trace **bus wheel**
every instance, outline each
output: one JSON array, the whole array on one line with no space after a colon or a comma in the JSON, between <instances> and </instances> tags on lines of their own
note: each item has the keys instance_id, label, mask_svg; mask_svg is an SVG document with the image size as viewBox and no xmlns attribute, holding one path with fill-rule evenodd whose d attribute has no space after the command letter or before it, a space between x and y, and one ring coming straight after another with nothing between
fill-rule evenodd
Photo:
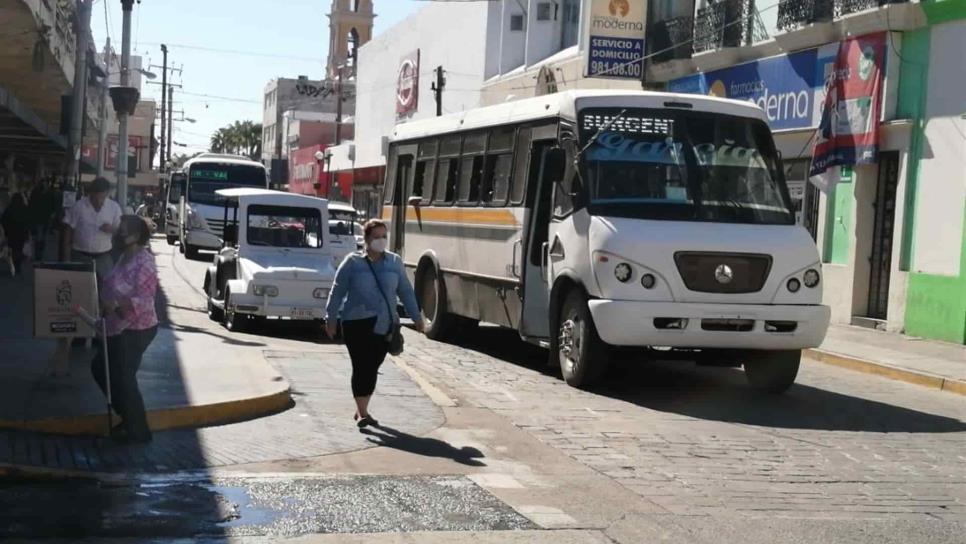
<instances>
[{"instance_id":1,"label":"bus wheel","mask_svg":"<svg viewBox=\"0 0 966 544\"><path fill-rule=\"evenodd\" d=\"M447 296L444 282L432 265L424 270L419 294L425 321L425 335L434 340L442 340L447 336L454 322L453 316L447 312Z\"/></svg>"},{"instance_id":2,"label":"bus wheel","mask_svg":"<svg viewBox=\"0 0 966 544\"><path fill-rule=\"evenodd\" d=\"M174 246L178 240L178 237L173 235L167 235L166 238L167 244L170 246Z\"/></svg>"},{"instance_id":3,"label":"bus wheel","mask_svg":"<svg viewBox=\"0 0 966 544\"><path fill-rule=\"evenodd\" d=\"M600 339L593 321L584 295L576 288L568 293L562 306L557 331L557 354L563 378L571 386L582 388L590 387L599 380L609 362L610 347Z\"/></svg>"},{"instance_id":4,"label":"bus wheel","mask_svg":"<svg viewBox=\"0 0 966 544\"><path fill-rule=\"evenodd\" d=\"M789 350L785 351L750 351L744 364L746 379L753 388L770 393L783 393L794 383L799 369L801 357L801 350Z\"/></svg>"}]
</instances>

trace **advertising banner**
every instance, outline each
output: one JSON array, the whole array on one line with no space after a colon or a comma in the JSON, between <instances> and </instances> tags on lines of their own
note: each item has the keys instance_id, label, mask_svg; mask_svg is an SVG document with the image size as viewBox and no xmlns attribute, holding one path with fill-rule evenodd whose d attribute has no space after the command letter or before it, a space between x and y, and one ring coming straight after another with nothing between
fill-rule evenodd
<instances>
[{"instance_id":1,"label":"advertising banner","mask_svg":"<svg viewBox=\"0 0 966 544\"><path fill-rule=\"evenodd\" d=\"M397 77L396 113L398 118L406 117L412 115L418 108L419 87L420 53L418 49L412 53L406 56L401 59Z\"/></svg>"},{"instance_id":2,"label":"advertising banner","mask_svg":"<svg viewBox=\"0 0 966 544\"><path fill-rule=\"evenodd\" d=\"M647 4L646 0L591 0L590 18L588 26L588 42L584 73L585 77L596 77L630 79L642 79L645 53L645 29Z\"/></svg>"},{"instance_id":3,"label":"advertising banner","mask_svg":"<svg viewBox=\"0 0 966 544\"><path fill-rule=\"evenodd\" d=\"M886 34L883 32L849 39L840 43L834 67L828 78L827 89L811 165L810 176L822 176L830 167L876 163L878 154L878 130L881 113L882 90L886 51ZM830 183L820 180L812 180L822 191L828 191Z\"/></svg>"},{"instance_id":4,"label":"advertising banner","mask_svg":"<svg viewBox=\"0 0 966 544\"><path fill-rule=\"evenodd\" d=\"M107 135L107 155L105 161L105 168L108 170L114 170L117 166L117 160L119 152L118 147L118 135ZM128 136L129 145L128 152L128 157L133 157L137 156L137 150L142 146L142 138L139 136ZM133 171L128 173L133 176Z\"/></svg>"},{"instance_id":5,"label":"advertising banner","mask_svg":"<svg viewBox=\"0 0 966 544\"><path fill-rule=\"evenodd\" d=\"M789 55L781 55L762 59L706 73L697 74L671 81L667 89L672 92L699 94L749 101L761 107L767 115L770 127L774 130L805 129L817 126L821 101L824 93L825 66L832 61L823 48L803 51Z\"/></svg>"}]
</instances>

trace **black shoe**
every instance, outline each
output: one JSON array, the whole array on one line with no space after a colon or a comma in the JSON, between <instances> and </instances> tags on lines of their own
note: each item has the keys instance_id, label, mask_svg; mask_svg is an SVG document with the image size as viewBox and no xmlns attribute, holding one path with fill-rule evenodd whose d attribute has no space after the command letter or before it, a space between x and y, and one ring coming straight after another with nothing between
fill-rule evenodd
<instances>
[{"instance_id":1,"label":"black shoe","mask_svg":"<svg viewBox=\"0 0 966 544\"><path fill-rule=\"evenodd\" d=\"M379 427L379 422L369 415L363 417L357 422L357 426L361 429L370 426Z\"/></svg>"}]
</instances>

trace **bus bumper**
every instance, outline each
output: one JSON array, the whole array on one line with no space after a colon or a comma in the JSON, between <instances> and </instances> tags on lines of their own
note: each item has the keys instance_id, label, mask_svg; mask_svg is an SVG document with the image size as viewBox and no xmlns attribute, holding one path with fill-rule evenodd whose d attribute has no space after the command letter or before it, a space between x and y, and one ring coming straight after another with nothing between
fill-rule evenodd
<instances>
[{"instance_id":1,"label":"bus bumper","mask_svg":"<svg viewBox=\"0 0 966 544\"><path fill-rule=\"evenodd\" d=\"M685 348L755 349L766 350L792 350L818 347L824 340L830 322L830 307L821 305L751 305L729 304L669 303L611 300L590 300L588 304L599 335L604 342L616 346L661 346Z\"/></svg>"}]
</instances>

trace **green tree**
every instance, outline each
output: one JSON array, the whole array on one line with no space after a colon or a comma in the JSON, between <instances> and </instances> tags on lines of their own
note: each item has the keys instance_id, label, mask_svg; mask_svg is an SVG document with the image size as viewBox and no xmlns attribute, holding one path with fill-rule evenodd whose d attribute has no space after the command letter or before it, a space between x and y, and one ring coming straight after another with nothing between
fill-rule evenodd
<instances>
[{"instance_id":1,"label":"green tree","mask_svg":"<svg viewBox=\"0 0 966 544\"><path fill-rule=\"evenodd\" d=\"M244 155L256 161L261 155L262 125L247 120L245 121L236 121L230 125L220 128L210 138L210 148L212 152Z\"/></svg>"}]
</instances>

